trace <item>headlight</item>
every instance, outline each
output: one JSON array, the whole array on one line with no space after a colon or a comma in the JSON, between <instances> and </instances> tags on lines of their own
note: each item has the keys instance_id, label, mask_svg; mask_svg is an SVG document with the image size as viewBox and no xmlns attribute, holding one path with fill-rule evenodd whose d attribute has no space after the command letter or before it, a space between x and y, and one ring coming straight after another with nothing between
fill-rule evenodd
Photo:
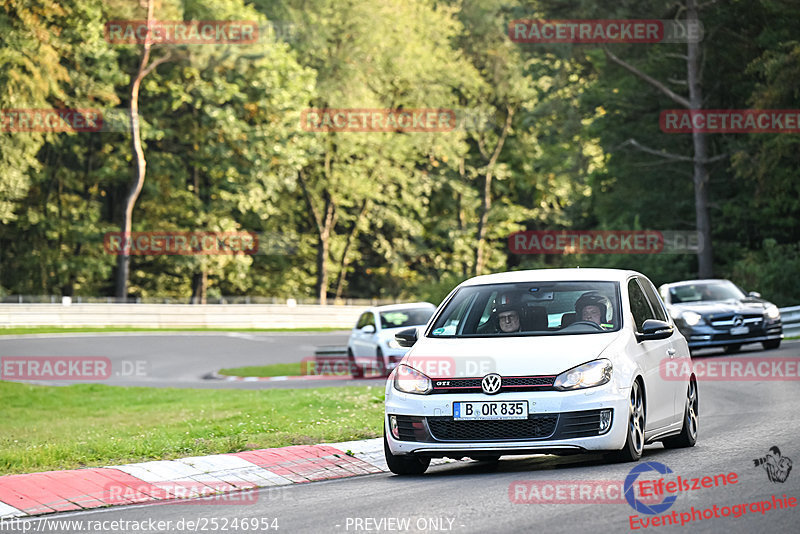
<instances>
[{"instance_id":1,"label":"headlight","mask_svg":"<svg viewBox=\"0 0 800 534\"><path fill-rule=\"evenodd\" d=\"M681 314L681 317L686 324L690 326L694 326L698 324L702 319L702 315L691 311L686 311Z\"/></svg>"},{"instance_id":2,"label":"headlight","mask_svg":"<svg viewBox=\"0 0 800 534\"><path fill-rule=\"evenodd\" d=\"M772 320L775 320L780 318L780 312L777 306L773 305L771 305L766 308L765 313L768 318Z\"/></svg>"},{"instance_id":3,"label":"headlight","mask_svg":"<svg viewBox=\"0 0 800 534\"><path fill-rule=\"evenodd\" d=\"M586 363L564 372L557 377L554 383L554 387L559 390L569 390L586 388L598 386L609 382L611 377L613 366L609 360L605 359L601 359Z\"/></svg>"},{"instance_id":4,"label":"headlight","mask_svg":"<svg viewBox=\"0 0 800 534\"><path fill-rule=\"evenodd\" d=\"M388 347L394 349L398 349L402 348L393 336L392 337L388 339L387 343Z\"/></svg>"},{"instance_id":5,"label":"headlight","mask_svg":"<svg viewBox=\"0 0 800 534\"><path fill-rule=\"evenodd\" d=\"M429 377L413 368L404 364L397 366L394 373L394 388L402 392L416 394L429 394L432 390L432 383Z\"/></svg>"}]
</instances>

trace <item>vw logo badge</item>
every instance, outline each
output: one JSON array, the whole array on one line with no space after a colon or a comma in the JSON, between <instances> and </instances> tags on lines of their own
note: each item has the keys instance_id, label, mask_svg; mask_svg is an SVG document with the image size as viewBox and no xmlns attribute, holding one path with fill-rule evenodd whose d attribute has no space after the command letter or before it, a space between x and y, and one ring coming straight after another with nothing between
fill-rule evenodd
<instances>
[{"instance_id":1,"label":"vw logo badge","mask_svg":"<svg viewBox=\"0 0 800 534\"><path fill-rule=\"evenodd\" d=\"M490 395L498 393L500 391L501 385L502 380L500 374L493 373L485 376L481 381L481 385L483 392Z\"/></svg>"},{"instance_id":2,"label":"vw logo badge","mask_svg":"<svg viewBox=\"0 0 800 534\"><path fill-rule=\"evenodd\" d=\"M733 320L733 324L735 327L739 327L743 325L743 321L744 323L742 316L738 315L736 315Z\"/></svg>"}]
</instances>

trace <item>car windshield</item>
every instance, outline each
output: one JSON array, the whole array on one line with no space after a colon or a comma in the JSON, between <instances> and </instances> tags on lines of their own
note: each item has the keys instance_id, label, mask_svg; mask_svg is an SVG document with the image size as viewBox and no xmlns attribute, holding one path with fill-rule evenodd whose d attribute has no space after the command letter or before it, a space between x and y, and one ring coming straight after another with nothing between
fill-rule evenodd
<instances>
[{"instance_id":1,"label":"car windshield","mask_svg":"<svg viewBox=\"0 0 800 534\"><path fill-rule=\"evenodd\" d=\"M380 313L381 325L382 329L408 327L421 325L425 325L433 313L435 309L427 308L421 308L417 309L406 309L385 311Z\"/></svg>"},{"instance_id":2,"label":"car windshield","mask_svg":"<svg viewBox=\"0 0 800 534\"><path fill-rule=\"evenodd\" d=\"M533 282L462 287L447 304L431 329L430 337L488 337L533 336L560 334L591 334L618 330L620 326L619 288L616 282L563 281L559 282Z\"/></svg>"},{"instance_id":3,"label":"car windshield","mask_svg":"<svg viewBox=\"0 0 800 534\"><path fill-rule=\"evenodd\" d=\"M673 303L685 303L707 301L721 301L735 299L742 299L746 297L744 293L734 284L728 281L722 282L714 282L698 283L681 285L670 288L670 301Z\"/></svg>"}]
</instances>

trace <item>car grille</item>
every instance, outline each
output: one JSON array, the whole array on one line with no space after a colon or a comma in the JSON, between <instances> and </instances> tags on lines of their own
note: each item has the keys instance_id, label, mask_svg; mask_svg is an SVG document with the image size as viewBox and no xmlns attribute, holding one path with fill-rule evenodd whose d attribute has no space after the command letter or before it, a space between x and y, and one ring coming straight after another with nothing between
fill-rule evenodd
<instances>
[{"instance_id":1,"label":"car grille","mask_svg":"<svg viewBox=\"0 0 800 534\"><path fill-rule=\"evenodd\" d=\"M428 434L424 426L424 417L418 417L398 415L396 416L399 438L402 441L427 441Z\"/></svg>"},{"instance_id":2,"label":"car grille","mask_svg":"<svg viewBox=\"0 0 800 534\"><path fill-rule=\"evenodd\" d=\"M558 419L558 415L530 415L527 420L481 421L454 421L452 417L428 417L428 425L433 438L439 441L492 441L541 439L549 437L554 433Z\"/></svg>"},{"instance_id":3,"label":"car grille","mask_svg":"<svg viewBox=\"0 0 800 534\"><path fill-rule=\"evenodd\" d=\"M555 375L548 375L546 376L534 376L502 377L502 384L499 392L520 391L544 391L553 390L553 384L555 380ZM443 378L433 379L433 389L432 394L459 393L478 393L482 392L481 386L482 378Z\"/></svg>"},{"instance_id":4,"label":"car grille","mask_svg":"<svg viewBox=\"0 0 800 534\"><path fill-rule=\"evenodd\" d=\"M424 417L396 415L400 441L419 442L512 441L529 441L548 439L568 439L597 436L603 433L600 429L600 410L581 411L550 414L532 414L525 420L456 421L451 417Z\"/></svg>"},{"instance_id":5,"label":"car grille","mask_svg":"<svg viewBox=\"0 0 800 534\"><path fill-rule=\"evenodd\" d=\"M719 328L734 326L734 321L737 316L742 317L742 325L756 325L761 324L763 317L761 314L723 314L711 316L710 321L711 326Z\"/></svg>"},{"instance_id":6,"label":"car grille","mask_svg":"<svg viewBox=\"0 0 800 534\"><path fill-rule=\"evenodd\" d=\"M595 436L600 434L600 410L591 410L579 412L571 412L563 414L558 437L560 439Z\"/></svg>"}]
</instances>

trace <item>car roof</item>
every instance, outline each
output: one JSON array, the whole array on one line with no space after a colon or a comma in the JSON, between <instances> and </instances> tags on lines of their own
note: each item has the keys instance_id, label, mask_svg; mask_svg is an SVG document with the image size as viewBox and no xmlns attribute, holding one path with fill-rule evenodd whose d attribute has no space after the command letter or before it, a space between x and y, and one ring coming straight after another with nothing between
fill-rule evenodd
<instances>
[{"instance_id":1,"label":"car roof","mask_svg":"<svg viewBox=\"0 0 800 534\"><path fill-rule=\"evenodd\" d=\"M499 283L507 283L549 281L601 281L624 282L631 276L644 276L637 272L630 270L591 268L559 268L557 269L540 269L504 272L474 277L462 283L461 286L469 286Z\"/></svg>"},{"instance_id":2,"label":"car roof","mask_svg":"<svg viewBox=\"0 0 800 534\"><path fill-rule=\"evenodd\" d=\"M435 309L437 307L433 304L428 302L416 302L412 303L405 303L386 305L378 306L369 308L368 311L378 312L382 312L415 308L431 308Z\"/></svg>"},{"instance_id":3,"label":"car roof","mask_svg":"<svg viewBox=\"0 0 800 534\"><path fill-rule=\"evenodd\" d=\"M687 280L676 282L664 284L660 287L674 287L683 285L698 284L713 283L726 282L731 283L731 281L726 279L697 279L695 280Z\"/></svg>"}]
</instances>

